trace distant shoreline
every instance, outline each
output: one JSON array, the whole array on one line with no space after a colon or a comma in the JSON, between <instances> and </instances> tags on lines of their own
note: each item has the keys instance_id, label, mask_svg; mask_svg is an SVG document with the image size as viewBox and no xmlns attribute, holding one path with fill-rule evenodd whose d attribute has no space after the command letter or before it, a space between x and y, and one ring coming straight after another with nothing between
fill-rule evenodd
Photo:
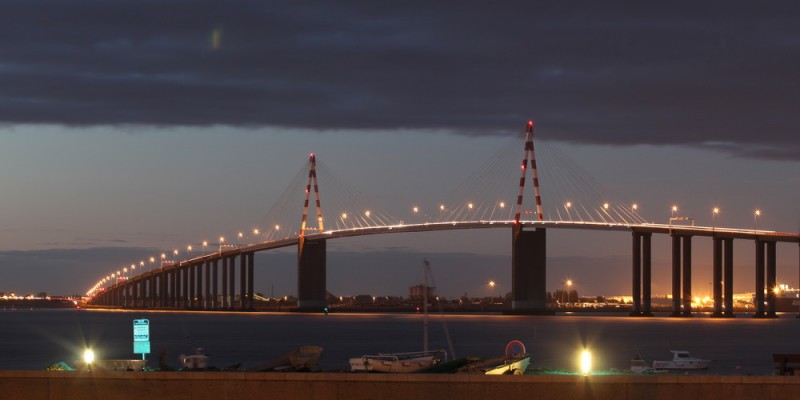
<instances>
[{"instance_id":1,"label":"distant shoreline","mask_svg":"<svg viewBox=\"0 0 800 400\"><path fill-rule=\"evenodd\" d=\"M66 299L56 299L48 298L44 299L40 298L30 299L21 298L9 299L0 298L0 309L31 308L43 308L47 309L52 308L76 308L77 306L73 301Z\"/></svg>"}]
</instances>

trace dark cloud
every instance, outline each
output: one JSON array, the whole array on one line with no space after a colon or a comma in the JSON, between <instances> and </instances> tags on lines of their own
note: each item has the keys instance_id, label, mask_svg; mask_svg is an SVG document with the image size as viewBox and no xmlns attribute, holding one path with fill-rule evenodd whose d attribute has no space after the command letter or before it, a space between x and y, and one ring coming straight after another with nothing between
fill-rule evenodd
<instances>
[{"instance_id":1,"label":"dark cloud","mask_svg":"<svg viewBox=\"0 0 800 400\"><path fill-rule=\"evenodd\" d=\"M4 1L0 9L0 120L9 123L112 124L276 126L314 128L440 128L466 134L497 134L516 128L522 121L535 117L548 135L566 141L617 144L653 143L704 146L748 157L800 160L800 147L795 131L800 122L800 23L800 2L771 2L769 7L751 2L601 2L576 5L548 2L405 2L388 5L384 2L274 2L146 1Z\"/></svg>"}]
</instances>

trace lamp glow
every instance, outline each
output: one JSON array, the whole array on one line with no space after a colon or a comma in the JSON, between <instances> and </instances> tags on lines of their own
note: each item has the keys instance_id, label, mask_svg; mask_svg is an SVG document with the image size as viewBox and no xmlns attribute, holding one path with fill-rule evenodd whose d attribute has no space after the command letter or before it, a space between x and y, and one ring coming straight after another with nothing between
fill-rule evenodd
<instances>
[{"instance_id":1,"label":"lamp glow","mask_svg":"<svg viewBox=\"0 0 800 400\"><path fill-rule=\"evenodd\" d=\"M582 350L580 357L580 363L581 371L585 376L591 374L592 362L592 358L590 350Z\"/></svg>"},{"instance_id":2,"label":"lamp glow","mask_svg":"<svg viewBox=\"0 0 800 400\"><path fill-rule=\"evenodd\" d=\"M86 363L89 364L93 363L95 355L94 354L93 350L89 349L86 349L83 354L83 358Z\"/></svg>"}]
</instances>

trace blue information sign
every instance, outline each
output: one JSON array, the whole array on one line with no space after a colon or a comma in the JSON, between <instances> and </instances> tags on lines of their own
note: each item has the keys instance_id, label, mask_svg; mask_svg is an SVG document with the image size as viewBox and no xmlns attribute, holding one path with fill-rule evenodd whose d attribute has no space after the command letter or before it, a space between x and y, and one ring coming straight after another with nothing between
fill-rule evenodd
<instances>
[{"instance_id":1,"label":"blue information sign","mask_svg":"<svg viewBox=\"0 0 800 400\"><path fill-rule=\"evenodd\" d=\"M150 353L149 319L135 319L133 322L133 328L134 354L142 354L143 356Z\"/></svg>"}]
</instances>

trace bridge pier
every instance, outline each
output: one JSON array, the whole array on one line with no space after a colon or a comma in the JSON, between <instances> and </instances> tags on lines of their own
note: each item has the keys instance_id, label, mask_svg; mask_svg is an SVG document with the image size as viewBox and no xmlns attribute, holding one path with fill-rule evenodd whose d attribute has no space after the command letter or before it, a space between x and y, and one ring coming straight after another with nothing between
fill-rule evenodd
<instances>
[{"instance_id":1,"label":"bridge pier","mask_svg":"<svg viewBox=\"0 0 800 400\"><path fill-rule=\"evenodd\" d=\"M713 235L713 279L712 283L713 293L714 309L712 317L734 317L733 300L733 238L723 238Z\"/></svg>"},{"instance_id":2,"label":"bridge pier","mask_svg":"<svg viewBox=\"0 0 800 400\"><path fill-rule=\"evenodd\" d=\"M242 256L247 258L247 310L251 311L254 310L254 252L248 253L243 253Z\"/></svg>"},{"instance_id":3,"label":"bridge pier","mask_svg":"<svg viewBox=\"0 0 800 400\"><path fill-rule=\"evenodd\" d=\"M547 309L546 288L546 229L538 228L532 231L523 230L522 224L515 224L512 228L512 308L510 313L515 314L548 315L555 314L552 310Z\"/></svg>"},{"instance_id":4,"label":"bridge pier","mask_svg":"<svg viewBox=\"0 0 800 400\"><path fill-rule=\"evenodd\" d=\"M756 250L756 257L755 268L756 272L755 283L755 300L754 298L755 313L754 317L759 318L776 318L776 303L775 290L777 282L776 271L776 243L773 241L768 241L758 238L755 240ZM765 280L765 265L766 267L766 283Z\"/></svg>"},{"instance_id":5,"label":"bridge pier","mask_svg":"<svg viewBox=\"0 0 800 400\"><path fill-rule=\"evenodd\" d=\"M228 280L229 287L228 287L230 299L229 297L228 309L235 309L235 267L236 257L229 257L229 272Z\"/></svg>"},{"instance_id":6,"label":"bridge pier","mask_svg":"<svg viewBox=\"0 0 800 400\"><path fill-rule=\"evenodd\" d=\"M320 312L326 305L326 239L309 240L304 237L300 237L298 243L298 309L309 311L315 310Z\"/></svg>"},{"instance_id":7,"label":"bridge pier","mask_svg":"<svg viewBox=\"0 0 800 400\"><path fill-rule=\"evenodd\" d=\"M692 316L691 301L692 301L691 280L691 235L682 235L671 233L672 241L672 310L671 316L676 317L688 317Z\"/></svg>"},{"instance_id":8,"label":"bridge pier","mask_svg":"<svg viewBox=\"0 0 800 400\"><path fill-rule=\"evenodd\" d=\"M212 288L211 293L211 303L210 308L215 310L219 308L218 289L219 261L219 259L214 259L211 265L211 284Z\"/></svg>"},{"instance_id":9,"label":"bridge pier","mask_svg":"<svg viewBox=\"0 0 800 400\"><path fill-rule=\"evenodd\" d=\"M632 287L633 309L630 316L652 316L652 296L651 287L652 283L651 274L651 240L652 234L648 232L642 232L632 231L633 242L632 261Z\"/></svg>"},{"instance_id":10,"label":"bridge pier","mask_svg":"<svg viewBox=\"0 0 800 400\"><path fill-rule=\"evenodd\" d=\"M239 288L239 306L240 310L246 310L247 305L246 296L246 288L247 276L246 272L247 266L247 258L243 254L240 258L240 265Z\"/></svg>"},{"instance_id":11,"label":"bridge pier","mask_svg":"<svg viewBox=\"0 0 800 400\"><path fill-rule=\"evenodd\" d=\"M225 257L222 261L222 288L221 309L228 309L228 267L231 257Z\"/></svg>"}]
</instances>

